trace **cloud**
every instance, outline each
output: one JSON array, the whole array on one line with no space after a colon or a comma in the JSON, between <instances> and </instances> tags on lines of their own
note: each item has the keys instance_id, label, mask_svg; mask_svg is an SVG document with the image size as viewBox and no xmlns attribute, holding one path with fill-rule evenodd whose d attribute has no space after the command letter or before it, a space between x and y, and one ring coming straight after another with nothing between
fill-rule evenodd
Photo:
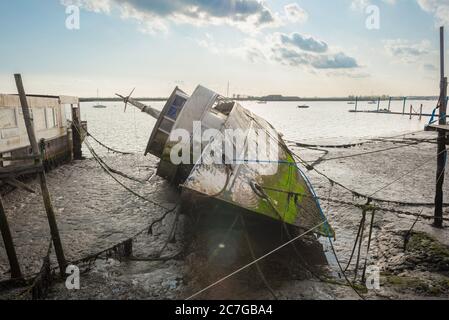
<instances>
[{"instance_id":1,"label":"cloud","mask_svg":"<svg viewBox=\"0 0 449 320\"><path fill-rule=\"evenodd\" d=\"M184 23L199 25L209 24L212 25L220 25L224 24L234 26L244 31L251 32L265 27L278 25L278 18L262 1L256 0L151 0L144 1L142 0L60 0L63 5L73 4L78 5L87 10L98 12L110 12L112 7L116 7L120 10L122 18L136 20L142 31L152 33L163 31L168 29L168 23L175 23L179 24Z\"/></svg>"},{"instance_id":2,"label":"cloud","mask_svg":"<svg viewBox=\"0 0 449 320\"><path fill-rule=\"evenodd\" d=\"M312 66L318 69L348 69L357 68L358 64L355 58L348 56L342 52L337 52L339 53L328 55L324 55L318 56L311 62Z\"/></svg>"},{"instance_id":3,"label":"cloud","mask_svg":"<svg viewBox=\"0 0 449 320\"><path fill-rule=\"evenodd\" d=\"M350 7L352 10L359 11L365 11L365 9L369 6L373 4L371 0L352 0L351 3ZM396 4L396 0L382 0L382 2L392 5Z\"/></svg>"},{"instance_id":4,"label":"cloud","mask_svg":"<svg viewBox=\"0 0 449 320\"><path fill-rule=\"evenodd\" d=\"M98 13L110 13L111 9L111 1L109 0L61 0L61 4L65 6L74 5L79 7L85 10Z\"/></svg>"},{"instance_id":5,"label":"cloud","mask_svg":"<svg viewBox=\"0 0 449 320\"><path fill-rule=\"evenodd\" d=\"M342 52L323 54L313 54L293 49L280 46L277 46L272 49L274 60L282 64L297 67L302 66L314 69L349 69L358 68L359 66L355 58L349 56Z\"/></svg>"},{"instance_id":6,"label":"cloud","mask_svg":"<svg viewBox=\"0 0 449 320\"><path fill-rule=\"evenodd\" d=\"M308 20L308 16L307 12L296 3L292 3L285 6L284 5L284 10L287 18L290 22L297 23L303 23L307 21Z\"/></svg>"},{"instance_id":7,"label":"cloud","mask_svg":"<svg viewBox=\"0 0 449 320\"><path fill-rule=\"evenodd\" d=\"M371 4L371 1L369 0L352 0L351 2L351 6L350 6L352 10L362 11L366 9L365 8Z\"/></svg>"},{"instance_id":8,"label":"cloud","mask_svg":"<svg viewBox=\"0 0 449 320\"><path fill-rule=\"evenodd\" d=\"M435 18L435 25L449 25L449 0L416 0L417 3L422 10L429 13L433 14ZM351 9L360 11L364 11L368 6L373 4L373 0L351 0ZM392 5L396 4L398 0L382 0L382 2Z\"/></svg>"},{"instance_id":9,"label":"cloud","mask_svg":"<svg viewBox=\"0 0 449 320\"><path fill-rule=\"evenodd\" d=\"M305 51L318 52L322 53L328 51L328 45L324 42L320 40L315 39L310 36L305 36L295 32L289 35L285 34L279 34L280 40L284 45L291 45Z\"/></svg>"},{"instance_id":10,"label":"cloud","mask_svg":"<svg viewBox=\"0 0 449 320\"><path fill-rule=\"evenodd\" d=\"M437 71L438 69L434 64L428 63L429 64L425 64L421 67L426 71Z\"/></svg>"},{"instance_id":11,"label":"cloud","mask_svg":"<svg viewBox=\"0 0 449 320\"><path fill-rule=\"evenodd\" d=\"M304 36L298 33L287 34L281 33L276 33L268 35L261 39L251 38L244 39L243 43L231 48L218 44L212 36L208 34L202 39L196 41L200 46L215 54L222 55L229 55L245 59L254 62L273 63L306 69L311 72L315 70L348 70L348 75L350 70L354 70L360 67L356 59L338 50L331 49L325 42L316 39L310 36Z\"/></svg>"},{"instance_id":12,"label":"cloud","mask_svg":"<svg viewBox=\"0 0 449 320\"><path fill-rule=\"evenodd\" d=\"M287 34L281 33L277 33L265 42L271 44L269 59L285 65L297 67L304 67L310 70L316 69L320 70L327 69L354 69L360 67L355 58L349 56L341 51L331 50L326 42L318 40L311 36L305 36L298 33Z\"/></svg>"},{"instance_id":13,"label":"cloud","mask_svg":"<svg viewBox=\"0 0 449 320\"><path fill-rule=\"evenodd\" d=\"M417 0L417 2L422 9L423 10L427 12L431 13L435 16L437 25L438 24L445 24L445 25L449 24L449 1L447 0Z\"/></svg>"},{"instance_id":14,"label":"cloud","mask_svg":"<svg viewBox=\"0 0 449 320\"><path fill-rule=\"evenodd\" d=\"M400 39L396 39L394 40L384 40L384 47L387 53L391 56L397 58L403 62L407 63L411 63L415 62L422 57L427 55L431 52L430 47L430 42L424 40L417 43L406 40Z\"/></svg>"}]
</instances>

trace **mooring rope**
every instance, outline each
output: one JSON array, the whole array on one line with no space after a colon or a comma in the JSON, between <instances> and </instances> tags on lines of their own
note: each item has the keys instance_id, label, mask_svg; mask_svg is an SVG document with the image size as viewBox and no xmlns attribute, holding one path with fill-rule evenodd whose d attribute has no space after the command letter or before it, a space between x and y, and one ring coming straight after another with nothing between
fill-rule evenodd
<instances>
[{"instance_id":1,"label":"mooring rope","mask_svg":"<svg viewBox=\"0 0 449 320\"><path fill-rule=\"evenodd\" d=\"M310 144L293 140L285 139L285 141L295 144L300 147L309 148L309 147L313 148L342 149L346 149L354 147L361 146L367 144L372 144L376 142L394 142L387 139L394 139L399 137L403 137L403 141L412 139L404 137L408 135L413 135L418 133L425 132L422 130L407 132L392 136L366 139L363 141L351 143L335 145L335 144L331 145L327 144ZM405 142L397 141L394 143L403 143ZM427 142L427 139L424 139L423 142Z\"/></svg>"},{"instance_id":2,"label":"mooring rope","mask_svg":"<svg viewBox=\"0 0 449 320\"><path fill-rule=\"evenodd\" d=\"M375 154L389 151L408 147L415 146L419 144L418 142L414 143L406 144L404 145L391 147L383 149L364 152L350 155L338 156L330 158L322 158L316 161L307 161L307 163L313 163L313 167L324 162L332 161L337 160L352 158Z\"/></svg>"},{"instance_id":3,"label":"mooring rope","mask_svg":"<svg viewBox=\"0 0 449 320\"><path fill-rule=\"evenodd\" d=\"M135 153L130 152L126 152L117 150L106 145L94 137L91 133L86 131L87 136L91 138L101 146L109 151L113 153L125 155L132 155Z\"/></svg>"},{"instance_id":4,"label":"mooring rope","mask_svg":"<svg viewBox=\"0 0 449 320\"><path fill-rule=\"evenodd\" d=\"M384 199L373 197L374 195L390 186L395 183L401 180L409 174L414 173L412 172L427 164L435 158L431 157L426 161L417 167L403 175L397 179L384 186L370 195L363 194L350 188L339 182L331 178L319 170L315 168L310 168L308 164L298 155L292 151L293 156L305 167L314 171L328 180L329 182L339 186L355 196L355 197L368 199L369 197L374 201L383 203L387 203L406 206L413 206L417 207L428 206L434 206L434 203L428 203L410 202L391 200ZM449 207L449 203L444 203L442 206ZM442 153L441 151L438 155Z\"/></svg>"},{"instance_id":5,"label":"mooring rope","mask_svg":"<svg viewBox=\"0 0 449 320\"><path fill-rule=\"evenodd\" d=\"M259 264L260 263L255 263L256 268L261 279L264 284L268 290L275 300L279 300L276 294L268 282ZM246 225L245 221L244 220L243 215L240 215L240 217L242 224L244 228L244 234L247 244L249 250L253 261L257 259L256 258L253 247L251 243Z\"/></svg>"},{"instance_id":6,"label":"mooring rope","mask_svg":"<svg viewBox=\"0 0 449 320\"><path fill-rule=\"evenodd\" d=\"M362 209L367 205L333 198L325 197L321 197L304 193L298 192L292 192L269 187L263 187L264 190L276 192L290 194L296 196L306 197L310 197L318 200L331 202L337 204L352 206L358 208ZM375 207L376 211L381 211L389 213L393 213L399 215L417 216L419 213L408 211L389 208L381 207L377 205ZM432 216L424 215L420 215L422 218L431 220L435 218ZM443 218L444 220L449 221L449 218ZM370 199L376 202L378 201L372 198Z\"/></svg>"},{"instance_id":7,"label":"mooring rope","mask_svg":"<svg viewBox=\"0 0 449 320\"><path fill-rule=\"evenodd\" d=\"M326 223L324 221L319 224L305 232L299 235L293 239L279 246L266 254L240 268L224 277L215 282L203 289L190 296L185 300L190 300L196 297L202 293L221 283L226 280L248 268L278 251L292 243L307 235L311 233Z\"/></svg>"}]
</instances>

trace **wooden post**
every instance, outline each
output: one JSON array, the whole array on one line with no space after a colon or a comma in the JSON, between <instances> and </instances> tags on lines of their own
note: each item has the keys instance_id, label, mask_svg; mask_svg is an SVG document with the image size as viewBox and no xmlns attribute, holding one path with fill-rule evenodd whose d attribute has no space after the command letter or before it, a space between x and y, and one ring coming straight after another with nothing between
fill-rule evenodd
<instances>
[{"instance_id":1,"label":"wooden post","mask_svg":"<svg viewBox=\"0 0 449 320\"><path fill-rule=\"evenodd\" d=\"M377 112L379 112L380 106L380 100L381 100L379 96L378 101L377 108Z\"/></svg>"},{"instance_id":2,"label":"wooden post","mask_svg":"<svg viewBox=\"0 0 449 320\"><path fill-rule=\"evenodd\" d=\"M406 97L404 97L403 100L403 110L402 114L404 115L405 113L406 101Z\"/></svg>"},{"instance_id":3,"label":"wooden post","mask_svg":"<svg viewBox=\"0 0 449 320\"><path fill-rule=\"evenodd\" d=\"M81 160L83 159L82 154L82 138L80 134L81 123L80 118L80 109L79 104L75 107L72 103L71 107L72 113L72 130L73 152L73 158L76 160Z\"/></svg>"},{"instance_id":4,"label":"wooden post","mask_svg":"<svg viewBox=\"0 0 449 320\"><path fill-rule=\"evenodd\" d=\"M60 269L61 275L64 275L67 264L65 258L61 241L55 216L48 187L47 185L45 172L42 169L39 173L39 180L43 198L44 204L46 211L53 243L54 245L55 251ZM36 138L34 129L33 120L31 117L27 99L20 74L15 74L15 79L22 108L22 111L29 139L33 154L36 158L35 163L41 165L42 165L42 159L40 155L39 147Z\"/></svg>"},{"instance_id":5,"label":"wooden post","mask_svg":"<svg viewBox=\"0 0 449 320\"><path fill-rule=\"evenodd\" d=\"M412 113L413 107L414 106L410 105L410 114L409 119L412 119Z\"/></svg>"},{"instance_id":6,"label":"wooden post","mask_svg":"<svg viewBox=\"0 0 449 320\"><path fill-rule=\"evenodd\" d=\"M445 171L445 165L447 156L446 143L446 133L442 130L438 130L438 150L436 188L435 202L434 227L441 228L443 227L443 190ZM439 125L446 125L447 95L447 88L448 84L445 76L444 49L444 27L440 27L440 74L441 78L440 87L441 102L439 110Z\"/></svg>"},{"instance_id":7,"label":"wooden post","mask_svg":"<svg viewBox=\"0 0 449 320\"><path fill-rule=\"evenodd\" d=\"M421 104L420 109L420 111L419 120L423 119L422 118L423 104Z\"/></svg>"},{"instance_id":8,"label":"wooden post","mask_svg":"<svg viewBox=\"0 0 449 320\"><path fill-rule=\"evenodd\" d=\"M358 98L356 95L355 107L355 111L357 111L358 103Z\"/></svg>"},{"instance_id":9,"label":"wooden post","mask_svg":"<svg viewBox=\"0 0 449 320\"><path fill-rule=\"evenodd\" d=\"M388 110L389 112L391 108L391 103L392 99L393 98L389 97Z\"/></svg>"},{"instance_id":10,"label":"wooden post","mask_svg":"<svg viewBox=\"0 0 449 320\"><path fill-rule=\"evenodd\" d=\"M15 279L22 278L22 273L18 261L14 245L9 226L7 218L5 212L2 199L0 194L0 228L3 240L5 247L11 270L11 278Z\"/></svg>"},{"instance_id":11,"label":"wooden post","mask_svg":"<svg viewBox=\"0 0 449 320\"><path fill-rule=\"evenodd\" d=\"M132 256L133 250L133 240L131 239L124 243L124 255L125 257L129 257Z\"/></svg>"}]
</instances>

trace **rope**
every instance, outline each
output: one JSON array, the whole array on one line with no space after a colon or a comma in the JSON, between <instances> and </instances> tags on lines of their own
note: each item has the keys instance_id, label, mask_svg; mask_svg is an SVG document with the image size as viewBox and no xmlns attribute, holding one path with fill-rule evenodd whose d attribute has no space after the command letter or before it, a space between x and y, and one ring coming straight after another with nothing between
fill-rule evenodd
<instances>
[{"instance_id":1,"label":"rope","mask_svg":"<svg viewBox=\"0 0 449 320\"><path fill-rule=\"evenodd\" d=\"M121 176L124 178L140 183L145 183L145 180L141 180L137 178L130 176L123 172L112 168L92 149L91 151L89 148L89 150L94 157L95 158L99 161L111 172ZM95 154L95 155L93 154L94 152Z\"/></svg>"},{"instance_id":2,"label":"rope","mask_svg":"<svg viewBox=\"0 0 449 320\"><path fill-rule=\"evenodd\" d=\"M173 210L177 207L170 209L146 197L141 195L128 187L128 186L125 185L114 176L102 163L96 156L95 152L87 142L86 145L91 152L95 159L103 170L117 183L130 193L137 197L158 207L167 210L175 211Z\"/></svg>"},{"instance_id":3,"label":"rope","mask_svg":"<svg viewBox=\"0 0 449 320\"><path fill-rule=\"evenodd\" d=\"M278 300L277 296L274 291L269 284L259 264L260 263L255 263L256 268L260 277L268 290L275 300ZM244 233L247 244L252 257L253 261L257 259L256 258L251 242L249 238L248 231L242 214L240 217L242 224L244 228Z\"/></svg>"},{"instance_id":4,"label":"rope","mask_svg":"<svg viewBox=\"0 0 449 320\"><path fill-rule=\"evenodd\" d=\"M54 276L54 272L56 268L52 269L50 265L50 257L53 245L53 241L54 240L50 239L47 251L45 256L42 260L42 264L39 272L35 276L28 280L23 280L27 283L32 283L29 287L16 296L22 298L25 296L31 294L32 300L41 300L45 298L52 283Z\"/></svg>"},{"instance_id":5,"label":"rope","mask_svg":"<svg viewBox=\"0 0 449 320\"><path fill-rule=\"evenodd\" d=\"M311 233L318 228L325 224L325 220L319 224L305 232L299 235L293 239L274 249L266 254L251 262L222 278L212 284L190 296L185 300L190 300L194 298L202 293L206 291L237 274L255 264L271 255L285 247L301 238L306 235Z\"/></svg>"},{"instance_id":6,"label":"rope","mask_svg":"<svg viewBox=\"0 0 449 320\"><path fill-rule=\"evenodd\" d=\"M106 145L96 138L89 132L83 128L82 129L84 132L85 130L86 135L91 138L101 146L109 151L113 153L125 155L131 155L135 153L130 152L125 152L117 150ZM78 132L78 133L82 134L81 133L78 127L73 123L72 122L73 127L75 127Z\"/></svg>"},{"instance_id":7,"label":"rope","mask_svg":"<svg viewBox=\"0 0 449 320\"><path fill-rule=\"evenodd\" d=\"M150 228L151 228L154 223L153 221L151 225L142 229L131 237L119 243L114 245L94 254L85 257L74 261L70 263L77 265L75 264L78 264L85 263L92 260L96 260L99 257L104 254L112 251L114 252L118 251L116 249L130 241L134 240L138 237L146 232ZM174 209L169 212L173 212L178 206L177 204ZM165 212L164 217L166 214Z\"/></svg>"},{"instance_id":8,"label":"rope","mask_svg":"<svg viewBox=\"0 0 449 320\"><path fill-rule=\"evenodd\" d=\"M337 149L341 148L345 149L353 147L360 146L366 144L374 143L379 141L384 142L391 142L387 139L392 139L400 137L404 137L408 135L414 135L414 134L423 132L423 130L419 130L417 131L407 132L392 136L367 139L366 141L362 141L357 143L353 143L337 145L312 144L308 144L291 140L287 140L287 138L285 141L293 143L300 147L306 147L304 148L315 147L322 148ZM408 140L411 138L403 138L403 140Z\"/></svg>"},{"instance_id":9,"label":"rope","mask_svg":"<svg viewBox=\"0 0 449 320\"><path fill-rule=\"evenodd\" d=\"M341 156L330 158L323 158L318 161L312 162L315 163L311 166L315 166L323 162L326 162L336 160L352 158L362 156L374 154L403 148L417 145L420 143L413 143L404 145L398 146L396 146L379 150L376 150L367 152L359 153L351 155ZM313 161L308 161L309 164Z\"/></svg>"},{"instance_id":10,"label":"rope","mask_svg":"<svg viewBox=\"0 0 449 320\"><path fill-rule=\"evenodd\" d=\"M292 152L293 156L298 160L300 164L309 169L314 171L325 178L331 183L333 183L341 187L352 194L357 197L366 199L371 198L372 200L377 202L394 204L408 206L416 206L420 207L425 206L434 206L434 203L426 203L408 202L389 200L373 197L373 195L383 190L404 178L406 175L411 173L417 169L425 165L429 162L435 158L431 156L428 160L394 181L383 187L378 190L370 195L366 195L356 191L333 179L328 176L319 170L315 168L311 167L299 156L296 153ZM449 203L446 203L442 205L449 208ZM439 155L443 152L441 152L436 155Z\"/></svg>"},{"instance_id":11,"label":"rope","mask_svg":"<svg viewBox=\"0 0 449 320\"><path fill-rule=\"evenodd\" d=\"M329 237L328 241L329 240L333 254L335 258L339 268L346 281L349 285L359 297L361 300L365 300L365 299L358 291L355 287L353 283L349 280L345 272L342 267L339 259L335 250L332 240Z\"/></svg>"},{"instance_id":12,"label":"rope","mask_svg":"<svg viewBox=\"0 0 449 320\"><path fill-rule=\"evenodd\" d=\"M363 209L367 204L360 204L352 202L337 199L326 197L322 197L311 195L304 193L292 192L273 188L267 187L263 187L263 189L271 191L285 193L298 196L307 197L311 197L318 200L331 202L344 205L352 206ZM419 214L414 212L413 212L394 209L377 206L371 208L377 211L381 211L391 213L399 214L403 215L416 216ZM434 216L420 215L422 218L432 220ZM449 218L443 218L443 220L449 221ZM370 200L378 201L374 199Z\"/></svg>"},{"instance_id":13,"label":"rope","mask_svg":"<svg viewBox=\"0 0 449 320\"><path fill-rule=\"evenodd\" d=\"M367 197L369 198L392 185L397 182L401 180L409 174L413 173L413 172L422 167L435 158L433 157L431 157L431 158L415 168L405 173L403 176L399 177L373 193L369 196ZM437 156L441 155L441 154L446 152L446 150L443 150L437 154Z\"/></svg>"}]
</instances>

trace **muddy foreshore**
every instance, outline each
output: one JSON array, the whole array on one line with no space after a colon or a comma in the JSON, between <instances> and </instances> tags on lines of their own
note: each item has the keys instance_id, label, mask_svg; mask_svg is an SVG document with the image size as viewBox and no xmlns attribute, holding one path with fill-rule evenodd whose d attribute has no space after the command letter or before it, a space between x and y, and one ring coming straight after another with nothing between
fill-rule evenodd
<instances>
[{"instance_id":1,"label":"muddy foreshore","mask_svg":"<svg viewBox=\"0 0 449 320\"><path fill-rule=\"evenodd\" d=\"M281 228L249 230L248 236L233 218L214 228L199 227L190 218L180 214L172 241L167 242L177 215L175 211L153 228L152 234L142 233L133 243L133 255L140 261L125 259L99 259L91 264L89 271L81 275L81 291L68 291L63 282L56 282L49 291L48 299L185 299L272 249L286 240ZM134 196L108 176L92 158L59 167L47 175L67 260L72 261L101 251L129 238L163 215L164 210ZM420 218L416 223L404 251L405 236L416 220L416 216L393 213L377 210L375 216L368 266L379 266L381 273L381 289L364 291L361 286L355 287L368 299L449 299L449 229L433 229L430 220ZM394 149L404 144L402 137L389 142L379 141L344 149L329 149L326 158L342 158L320 163L315 167L331 178L360 193L394 201L433 203L436 172L436 145L430 141ZM289 246L266 259L195 297L207 299L357 299L357 295L345 282L333 258L328 242L305 236L294 247ZM19 189L4 196L4 202L23 272L29 277L39 270L49 242L49 230L37 182L31 181L30 186L37 191L35 195ZM108 165L141 181L136 181L117 176L120 181L140 194L167 207L173 207L178 201L178 193L163 180L153 175L157 161L153 157L113 155L103 158ZM349 260L361 217L361 210L351 205L322 200L320 204L336 232L335 250L344 268ZM331 185L327 179L313 171L305 171L319 196L348 202L365 203L365 199L357 199L348 191L336 185ZM383 208L414 212L427 216L433 214L432 206L418 207L381 203ZM323 151L290 146L304 159L312 162L323 155ZM9 279L9 269L2 242L0 245L0 280ZM419 133L405 138L422 140L436 138L432 133ZM345 156L368 152L387 148L393 148L388 151L347 158ZM146 261L163 250L163 257L175 257L161 261ZM16 291L0 293L2 299L17 298ZM361 258L364 263L368 232L365 232ZM354 263L348 268L347 276L353 280ZM325 264L323 249L330 264ZM383 188L395 179L397 182Z\"/></svg>"}]
</instances>

